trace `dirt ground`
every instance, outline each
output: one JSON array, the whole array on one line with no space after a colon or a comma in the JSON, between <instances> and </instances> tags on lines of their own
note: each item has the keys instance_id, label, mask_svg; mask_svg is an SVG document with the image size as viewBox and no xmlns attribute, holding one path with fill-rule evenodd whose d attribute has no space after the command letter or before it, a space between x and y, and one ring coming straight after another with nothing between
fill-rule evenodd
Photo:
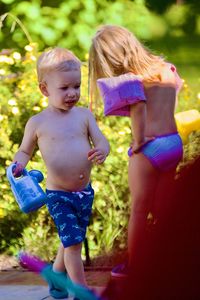
<instances>
[{"instance_id":1,"label":"dirt ground","mask_svg":"<svg viewBox=\"0 0 200 300\"><path fill-rule=\"evenodd\" d=\"M9 270L7 271L0 271L0 286L5 285L47 285L47 284L40 276L29 271L17 270ZM110 271L89 271L89 270L85 272L87 282L89 286L97 286L102 287L106 286L108 282L110 279Z\"/></svg>"},{"instance_id":2,"label":"dirt ground","mask_svg":"<svg viewBox=\"0 0 200 300\"><path fill-rule=\"evenodd\" d=\"M4 255L0 255L0 285L47 285L45 281L41 277L34 273L23 269L18 263L17 258ZM106 285L110 279L110 272L112 267L115 260L117 263L117 259L114 260L109 257L100 257L92 261L90 266L85 266L85 273L87 282L91 286L99 286L101 287Z\"/></svg>"}]
</instances>

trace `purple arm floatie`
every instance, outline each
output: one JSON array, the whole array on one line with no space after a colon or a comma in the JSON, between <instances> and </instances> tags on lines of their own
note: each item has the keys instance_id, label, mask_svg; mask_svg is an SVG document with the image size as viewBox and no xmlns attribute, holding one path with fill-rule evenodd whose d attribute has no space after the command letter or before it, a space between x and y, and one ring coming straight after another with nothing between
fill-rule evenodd
<instances>
[{"instance_id":1,"label":"purple arm floatie","mask_svg":"<svg viewBox=\"0 0 200 300\"><path fill-rule=\"evenodd\" d=\"M104 102L104 115L126 116L130 116L130 105L135 104L140 101L146 101L146 96L145 96L143 84L140 78L129 73L130 74L124 74L118 77L102 78L97 80L97 84L100 90L100 92Z\"/></svg>"}]
</instances>

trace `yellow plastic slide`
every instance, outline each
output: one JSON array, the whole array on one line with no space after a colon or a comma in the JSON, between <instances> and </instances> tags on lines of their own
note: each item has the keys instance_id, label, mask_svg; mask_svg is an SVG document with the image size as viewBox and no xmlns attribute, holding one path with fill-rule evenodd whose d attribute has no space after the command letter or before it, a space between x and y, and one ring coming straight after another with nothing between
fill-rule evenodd
<instances>
[{"instance_id":1,"label":"yellow plastic slide","mask_svg":"<svg viewBox=\"0 0 200 300\"><path fill-rule=\"evenodd\" d=\"M198 110L194 109L186 111L176 113L175 116L176 123L177 125L178 131L183 141L183 142L187 142L188 137L191 132L195 131L200 130L200 113Z\"/></svg>"}]
</instances>

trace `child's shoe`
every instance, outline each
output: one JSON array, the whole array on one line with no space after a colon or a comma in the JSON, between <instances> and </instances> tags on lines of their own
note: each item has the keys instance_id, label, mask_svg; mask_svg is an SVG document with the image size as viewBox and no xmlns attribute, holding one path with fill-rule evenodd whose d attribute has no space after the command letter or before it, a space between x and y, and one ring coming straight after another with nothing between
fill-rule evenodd
<instances>
[{"instance_id":1,"label":"child's shoe","mask_svg":"<svg viewBox=\"0 0 200 300\"><path fill-rule=\"evenodd\" d=\"M121 263L123 264L116 265L111 271L111 276L117 278L126 278L128 275L128 267L127 263Z\"/></svg>"},{"instance_id":2,"label":"child's shoe","mask_svg":"<svg viewBox=\"0 0 200 300\"><path fill-rule=\"evenodd\" d=\"M67 288L66 289L67 284L66 279L67 281L67 277L65 272L59 273L54 272L51 264L47 265L43 269L40 274L47 282L49 286L49 293L53 298L58 299L66 299L69 295Z\"/></svg>"},{"instance_id":3,"label":"child's shoe","mask_svg":"<svg viewBox=\"0 0 200 300\"><path fill-rule=\"evenodd\" d=\"M92 290L88 289L85 287L75 283L69 278L65 272L61 273L54 272L51 264L48 264L37 257L31 256L27 253L21 252L19 255L19 261L21 265L25 268L29 269L29 270L40 274L47 282L49 286L49 292L52 297L56 299L64 299L68 297L69 293L75 296L74 300L100 300L100 298L94 294Z\"/></svg>"},{"instance_id":4,"label":"child's shoe","mask_svg":"<svg viewBox=\"0 0 200 300\"><path fill-rule=\"evenodd\" d=\"M22 267L23 267L33 272L39 273L47 282L49 286L49 292L52 297L56 299L66 299L69 295L69 294L66 287L67 285L67 277L65 272L61 273L57 273L53 271L52 266L51 264L47 264L47 263L39 259L38 257L29 255L29 254L22 252L19 255L19 261Z\"/></svg>"}]
</instances>

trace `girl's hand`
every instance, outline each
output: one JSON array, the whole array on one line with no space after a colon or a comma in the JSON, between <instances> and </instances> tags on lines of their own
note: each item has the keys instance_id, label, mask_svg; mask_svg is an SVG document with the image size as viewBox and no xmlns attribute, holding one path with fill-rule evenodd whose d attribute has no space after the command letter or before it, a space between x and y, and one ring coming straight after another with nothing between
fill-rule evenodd
<instances>
[{"instance_id":1,"label":"girl's hand","mask_svg":"<svg viewBox=\"0 0 200 300\"><path fill-rule=\"evenodd\" d=\"M142 143L138 143L135 141L134 140L131 144L132 154L135 153L139 153L142 147L151 141L155 139L155 137L145 137L145 139Z\"/></svg>"},{"instance_id":2,"label":"girl's hand","mask_svg":"<svg viewBox=\"0 0 200 300\"><path fill-rule=\"evenodd\" d=\"M88 153L88 160L93 162L94 163L98 164L102 164L105 160L107 156L103 150L96 148L91 149Z\"/></svg>"},{"instance_id":3,"label":"girl's hand","mask_svg":"<svg viewBox=\"0 0 200 300\"><path fill-rule=\"evenodd\" d=\"M12 172L13 172L14 177L20 177L22 174L24 167L21 163L15 162L15 166L16 165Z\"/></svg>"}]
</instances>

